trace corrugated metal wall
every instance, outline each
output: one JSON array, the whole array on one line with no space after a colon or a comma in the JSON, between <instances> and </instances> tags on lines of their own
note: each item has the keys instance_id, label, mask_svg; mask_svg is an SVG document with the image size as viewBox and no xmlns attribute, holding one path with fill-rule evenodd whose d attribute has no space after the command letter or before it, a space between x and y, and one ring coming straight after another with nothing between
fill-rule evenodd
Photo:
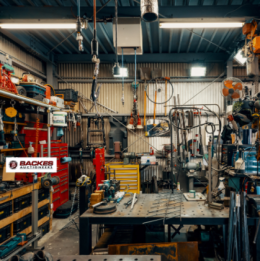
<instances>
[{"instance_id":1,"label":"corrugated metal wall","mask_svg":"<svg viewBox=\"0 0 260 261\"><path fill-rule=\"evenodd\" d=\"M138 71L137 76L139 79L139 69L143 67L149 67L153 70L158 68L162 70L162 75L172 77L189 77L190 66L193 64L189 63L137 63L137 69ZM77 79L92 78L93 76L94 64L72 64L67 63L63 64L59 64L59 76L63 78L70 79ZM217 76L223 72L225 68L223 63L210 63L206 64L207 68L207 72L206 77L213 77ZM98 77L101 78L113 78L112 74L112 70L113 64L101 63L100 66L100 71ZM134 77L134 63L125 63L124 66L128 68L129 72L129 77L132 78ZM136 61L138 62L138 56Z\"/></svg>"},{"instance_id":2,"label":"corrugated metal wall","mask_svg":"<svg viewBox=\"0 0 260 261\"><path fill-rule=\"evenodd\" d=\"M0 33L0 52L6 53L10 55L13 59L16 59L21 62L27 65L32 67L34 69L39 71L40 72L45 74L45 66L43 62L39 59L32 55L27 52L17 44L12 41Z\"/></svg>"},{"instance_id":3,"label":"corrugated metal wall","mask_svg":"<svg viewBox=\"0 0 260 261\"><path fill-rule=\"evenodd\" d=\"M221 82L212 83L208 82L182 82L173 84L174 92L174 96L180 95L180 103L185 104L212 103L218 104L223 110L224 102L220 92ZM124 83L125 95L125 103L123 107L121 100L122 92L122 83L103 83L101 89L99 97L99 102L104 105L120 113L125 113L130 115L133 104L133 92L130 83ZM149 151L150 146L148 142L159 150L166 144L170 142L170 138L166 137L162 138L145 138L143 130L138 130L133 133L128 130L128 146L131 144L128 151L140 152ZM59 75L63 78L70 79L87 78L91 78L93 73L93 65L89 64L59 64ZM184 77L188 77L188 71L191 64L138 64L137 68L143 67L158 68L162 68L162 75ZM79 129L75 132L71 131L66 132L65 139L71 147L75 145L80 141L82 136L86 146L87 128L87 118L83 119L82 134ZM59 89L73 88L85 96L90 97L91 87L91 83L59 83ZM144 92L145 84L141 84L137 90L138 100L138 108L140 113L144 114ZM99 78L111 78L112 70L112 66L108 64L101 64ZM222 64L211 64L208 77L218 76L225 70ZM165 83L160 83L156 87L162 91L158 93L157 101L165 101ZM109 120L105 117L105 126L107 146L108 153L108 134L110 130ZM154 104L147 99L147 113L153 113L154 108ZM150 85L147 89L150 98L154 101L154 85ZM91 161L85 159L84 164L85 168L89 171L93 168ZM165 109L164 105L156 105L156 113L164 113ZM202 122L208 121L218 123L216 117L211 117L207 118L203 116ZM130 77L133 77L134 68L134 64L126 64L130 70ZM169 83L167 86L167 97L171 97L171 87ZM88 110L93 105L90 101L83 102ZM194 130L189 134L189 138L193 137L199 130ZM206 142L206 136L205 129L202 127L202 135L205 137L203 142ZM218 113L217 107L209 106L210 109ZM104 113L111 113L99 107L99 112ZM173 105L173 97L166 105ZM201 91L201 93L189 101L188 100ZM80 111L84 113L84 109L80 106ZM195 118L195 124L198 124L198 118ZM165 160L160 160L160 164L164 164ZM170 107L167 107L167 116L170 109ZM77 158L72 161L77 162ZM141 135L143 139L139 139ZM176 145L176 138L174 142ZM205 87L206 89L202 91Z\"/></svg>"}]
</instances>

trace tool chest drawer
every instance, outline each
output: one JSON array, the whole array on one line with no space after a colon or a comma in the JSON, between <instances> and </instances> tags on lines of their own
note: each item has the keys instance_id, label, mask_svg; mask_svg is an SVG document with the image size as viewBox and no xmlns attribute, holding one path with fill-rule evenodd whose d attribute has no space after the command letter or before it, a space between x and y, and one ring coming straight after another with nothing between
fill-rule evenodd
<instances>
[{"instance_id":1,"label":"tool chest drawer","mask_svg":"<svg viewBox=\"0 0 260 261\"><path fill-rule=\"evenodd\" d=\"M38 209L38 220L39 220L48 215L49 213L49 208L47 203L46 205Z\"/></svg>"},{"instance_id":2,"label":"tool chest drawer","mask_svg":"<svg viewBox=\"0 0 260 261\"><path fill-rule=\"evenodd\" d=\"M14 213L16 213L25 208L31 206L32 202L32 196L30 192L29 194L22 196L18 198L14 199Z\"/></svg>"},{"instance_id":3,"label":"tool chest drawer","mask_svg":"<svg viewBox=\"0 0 260 261\"><path fill-rule=\"evenodd\" d=\"M49 190L47 189L40 189L38 192L38 202L42 201L49 198L50 194Z\"/></svg>"},{"instance_id":4,"label":"tool chest drawer","mask_svg":"<svg viewBox=\"0 0 260 261\"><path fill-rule=\"evenodd\" d=\"M7 202L3 204L0 205L0 220L1 220L11 215L12 213L12 201L8 201L10 202Z\"/></svg>"},{"instance_id":5,"label":"tool chest drawer","mask_svg":"<svg viewBox=\"0 0 260 261\"><path fill-rule=\"evenodd\" d=\"M9 226L6 226L0 229L0 243L1 243L10 238L11 234L11 225L7 225Z\"/></svg>"},{"instance_id":6,"label":"tool chest drawer","mask_svg":"<svg viewBox=\"0 0 260 261\"><path fill-rule=\"evenodd\" d=\"M31 213L21 218L13 223L13 233L16 234L22 231L30 226L31 226L32 215Z\"/></svg>"}]
</instances>

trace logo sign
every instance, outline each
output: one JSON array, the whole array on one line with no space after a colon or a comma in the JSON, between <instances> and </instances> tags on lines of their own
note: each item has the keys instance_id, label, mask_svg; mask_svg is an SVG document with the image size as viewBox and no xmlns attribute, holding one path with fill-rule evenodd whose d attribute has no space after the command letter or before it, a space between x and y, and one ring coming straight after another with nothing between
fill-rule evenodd
<instances>
[{"instance_id":1,"label":"logo sign","mask_svg":"<svg viewBox=\"0 0 260 261\"><path fill-rule=\"evenodd\" d=\"M57 171L57 158L31 158L27 157L21 158L12 158L7 157L6 160L6 171L7 173L16 172L21 172L30 173L41 172L56 173Z\"/></svg>"}]
</instances>

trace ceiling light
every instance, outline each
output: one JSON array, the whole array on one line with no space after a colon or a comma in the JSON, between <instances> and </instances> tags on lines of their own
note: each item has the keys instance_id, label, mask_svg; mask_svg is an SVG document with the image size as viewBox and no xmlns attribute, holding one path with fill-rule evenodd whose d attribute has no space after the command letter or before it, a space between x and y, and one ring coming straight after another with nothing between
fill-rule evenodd
<instances>
[{"instance_id":1,"label":"ceiling light","mask_svg":"<svg viewBox=\"0 0 260 261\"><path fill-rule=\"evenodd\" d=\"M242 52L242 49L240 49L234 57L235 60L242 65L244 65L247 60L246 56L245 58Z\"/></svg>"},{"instance_id":2,"label":"ceiling light","mask_svg":"<svg viewBox=\"0 0 260 261\"><path fill-rule=\"evenodd\" d=\"M159 22L160 29L161 28L174 28L178 29L187 28L234 28L241 27L244 25L245 19L243 18L184 18L161 18Z\"/></svg>"},{"instance_id":3,"label":"ceiling light","mask_svg":"<svg viewBox=\"0 0 260 261\"><path fill-rule=\"evenodd\" d=\"M192 77L205 77L206 75L206 67L198 66L193 66L192 68L191 66L190 75Z\"/></svg>"},{"instance_id":4,"label":"ceiling light","mask_svg":"<svg viewBox=\"0 0 260 261\"><path fill-rule=\"evenodd\" d=\"M2 23L1 25L0 23L0 28L5 29L76 29L76 23L37 23L16 23L18 24L12 23Z\"/></svg>"},{"instance_id":5,"label":"ceiling light","mask_svg":"<svg viewBox=\"0 0 260 261\"><path fill-rule=\"evenodd\" d=\"M114 77L123 78L129 77L128 76L128 68L123 68L120 67L119 71L120 70L119 74L115 75L114 73Z\"/></svg>"},{"instance_id":6,"label":"ceiling light","mask_svg":"<svg viewBox=\"0 0 260 261\"><path fill-rule=\"evenodd\" d=\"M173 28L177 29L188 28L238 28L243 26L243 23L237 22L238 23L233 22L235 23L160 23L160 28Z\"/></svg>"}]
</instances>

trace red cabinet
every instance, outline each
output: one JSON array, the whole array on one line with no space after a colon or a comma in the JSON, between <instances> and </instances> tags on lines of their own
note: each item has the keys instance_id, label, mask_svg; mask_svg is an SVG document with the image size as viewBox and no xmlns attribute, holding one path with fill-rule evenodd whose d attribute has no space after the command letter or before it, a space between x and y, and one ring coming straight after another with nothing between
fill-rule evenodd
<instances>
[{"instance_id":1,"label":"red cabinet","mask_svg":"<svg viewBox=\"0 0 260 261\"><path fill-rule=\"evenodd\" d=\"M57 171L56 173L52 173L51 176L57 176L60 178L60 182L57 186L53 186L54 191L53 192L53 209L54 211L60 206L65 203L69 200L69 165L68 163L62 164L60 160L60 159L64 157L68 157L68 145L67 143L63 143L59 141L51 141L51 157L56 157L57 159ZM22 180L25 182L33 183L33 177L32 173L16 173L16 180ZM47 144L43 144L45 145L39 145L39 149L41 152L41 146L43 146L43 157L47 157L48 153ZM45 174L46 173L38 173L39 177Z\"/></svg>"}]
</instances>

